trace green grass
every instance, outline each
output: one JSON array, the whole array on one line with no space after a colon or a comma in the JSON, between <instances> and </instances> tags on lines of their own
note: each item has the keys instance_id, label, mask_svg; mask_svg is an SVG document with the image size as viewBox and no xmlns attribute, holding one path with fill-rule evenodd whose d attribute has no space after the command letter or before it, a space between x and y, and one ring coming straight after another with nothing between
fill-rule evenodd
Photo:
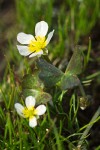
<instances>
[{"instance_id":1,"label":"green grass","mask_svg":"<svg viewBox=\"0 0 100 150\"><path fill-rule=\"evenodd\" d=\"M95 89L96 85L100 85L100 72L98 68L92 68L96 71L92 73L91 66L95 63L99 65L100 61L99 57L95 59L91 54L94 51L92 47L93 42L90 38L92 30L97 23L100 18L100 4L99 0L84 0L80 2L77 0L73 1L67 0L60 2L53 0L49 1L45 0L28 0L30 1L22 0L15 0L16 16L16 21L17 27L15 27L15 33L13 39L9 39L6 47L5 58L4 56L6 67L4 71L2 79L0 83L0 150L5 150L3 149L12 150L51 150L87 150L91 149L91 144L93 149L98 150L100 149L99 141L96 145L94 142L94 139L89 138L94 131L92 128L100 125L99 121L100 109L98 105L93 112L93 105L91 103L86 110L81 110L80 107L79 98L82 94L78 87L72 90L62 91L57 87L48 88L44 88L45 92L52 94L52 102L46 104L47 108L47 112L45 114L42 118L38 120L38 126L34 128L30 128L28 124L28 120L19 117L13 105L17 102L24 103L24 99L22 95L22 80L24 75L30 73L34 73L34 60L32 57L31 59L20 56L16 47L16 34L19 32L23 32L35 35L34 34L34 30L35 24L41 20L47 21L49 25L49 32L53 29L55 30L53 38L48 46L50 61L60 68L65 71L67 65L76 46L79 45L84 55L83 67L83 72L79 77L83 85L85 93L92 95L94 93L95 96ZM88 86L83 82L92 80L96 82L95 86L90 82ZM85 111L88 109L92 116L88 116L88 112ZM84 42L85 36L88 40L87 44ZM82 144L81 148L77 147ZM94 86L90 91L91 86ZM87 116L84 115L84 111L85 113Z\"/></svg>"}]
</instances>

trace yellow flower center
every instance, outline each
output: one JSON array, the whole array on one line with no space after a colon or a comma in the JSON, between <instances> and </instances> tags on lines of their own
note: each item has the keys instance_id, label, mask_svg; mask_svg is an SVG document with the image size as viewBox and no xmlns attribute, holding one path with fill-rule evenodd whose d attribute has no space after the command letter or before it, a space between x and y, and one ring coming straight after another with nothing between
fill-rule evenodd
<instances>
[{"instance_id":1,"label":"yellow flower center","mask_svg":"<svg viewBox=\"0 0 100 150\"><path fill-rule=\"evenodd\" d=\"M31 40L30 45L29 43L28 47L31 52L38 52L42 49L46 47L47 43L45 39L45 37L43 37L37 36L37 38L36 36L34 40Z\"/></svg>"},{"instance_id":2,"label":"yellow flower center","mask_svg":"<svg viewBox=\"0 0 100 150\"><path fill-rule=\"evenodd\" d=\"M27 118L31 118L36 115L37 115L37 112L35 108L33 107L28 107L30 108L25 107L23 111L23 113L26 119Z\"/></svg>"}]
</instances>

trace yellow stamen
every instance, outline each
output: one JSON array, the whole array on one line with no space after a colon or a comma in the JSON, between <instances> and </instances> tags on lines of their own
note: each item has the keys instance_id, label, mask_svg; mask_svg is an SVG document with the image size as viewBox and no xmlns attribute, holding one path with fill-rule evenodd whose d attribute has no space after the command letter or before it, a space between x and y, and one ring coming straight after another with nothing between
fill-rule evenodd
<instances>
[{"instance_id":1,"label":"yellow stamen","mask_svg":"<svg viewBox=\"0 0 100 150\"><path fill-rule=\"evenodd\" d=\"M34 38L37 38L33 40L32 39L29 45L28 46L29 50L32 52L38 52L42 49L46 47L47 43L45 39L45 37L42 37L38 36Z\"/></svg>"},{"instance_id":2,"label":"yellow stamen","mask_svg":"<svg viewBox=\"0 0 100 150\"><path fill-rule=\"evenodd\" d=\"M23 111L24 116L27 118L32 118L32 117L37 115L37 112L35 108L33 107L28 107L30 108L25 107Z\"/></svg>"}]
</instances>

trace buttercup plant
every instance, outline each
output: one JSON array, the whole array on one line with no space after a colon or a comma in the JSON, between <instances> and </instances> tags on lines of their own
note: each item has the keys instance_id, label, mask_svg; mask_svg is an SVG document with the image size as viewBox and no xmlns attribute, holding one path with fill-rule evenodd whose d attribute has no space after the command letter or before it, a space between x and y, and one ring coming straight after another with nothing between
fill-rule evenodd
<instances>
[{"instance_id":1,"label":"buttercup plant","mask_svg":"<svg viewBox=\"0 0 100 150\"><path fill-rule=\"evenodd\" d=\"M21 55L26 56L33 57L38 56L38 57L44 54L48 54L48 49L47 51L46 47L49 43L53 35L54 31L54 30L48 34L47 38L46 40L46 35L48 31L48 25L45 21L41 21L37 23L35 27L35 38L34 36L30 34L26 34L22 32L18 33L17 37L17 41L21 44L23 45L17 45L18 50Z\"/></svg>"},{"instance_id":2,"label":"buttercup plant","mask_svg":"<svg viewBox=\"0 0 100 150\"><path fill-rule=\"evenodd\" d=\"M22 90L21 95L25 97L25 102L26 106L25 107L23 106L19 103L15 103L15 108L18 114L23 117L29 119L29 126L33 128L37 126L37 119L46 112L46 108L45 104L52 99L52 96L43 89L50 88L48 89L55 87L53 86L57 86L61 91L62 92L60 96L59 95L59 100L62 101L63 99L63 94L65 94L68 90L76 87L77 85L76 92L79 87L80 91L80 95L79 97L77 92L75 95L72 95L71 102L71 107L70 112L74 110L75 115L74 116L72 120L73 123L78 109L78 106L76 111L75 109L76 101L75 97L78 96L77 101L79 101L79 107L83 110L91 104L89 97L85 92L82 84L80 78L79 80L78 75L82 73L83 67L83 61L84 59L82 50L78 47L74 48L73 54L66 68L65 72L56 67L45 59L46 57L41 56L47 54L48 54L48 50L46 48L52 37L54 32L54 30L48 34L47 38L46 39L46 35L48 31L48 25L45 21L41 21L36 24L35 29L35 38L34 36L30 34L26 34L22 32L20 32L17 36L17 40L21 45L17 45L18 50L20 54L24 56L34 57L36 56L40 58L36 59L36 64L35 62L36 67L33 74L27 74L23 77L22 86ZM77 148L82 146L85 138L91 128L93 124L92 125L88 127L90 128L87 127L82 136L77 146ZM99 116L100 112L100 108L98 108L98 109L92 120L93 121ZM40 106L36 107L35 109L35 103ZM68 123L69 125L71 119L70 119Z\"/></svg>"},{"instance_id":3,"label":"buttercup plant","mask_svg":"<svg viewBox=\"0 0 100 150\"><path fill-rule=\"evenodd\" d=\"M37 120L39 117L39 116L43 115L46 111L46 106L44 105L40 105L36 108L34 107L36 102L35 98L33 96L30 96L26 97L25 101L26 107L23 106L19 103L15 103L15 108L18 114L23 117L26 118L30 119L29 120L29 126L33 128L33 127L37 126Z\"/></svg>"},{"instance_id":4,"label":"buttercup plant","mask_svg":"<svg viewBox=\"0 0 100 150\"><path fill-rule=\"evenodd\" d=\"M40 79L44 84L47 87L59 86L61 90L66 90L72 88L76 87L74 86L79 86L80 82L80 81L77 76L77 74L80 74L82 69L82 58L81 60L82 55L81 51L78 50L80 49L76 49L74 52L72 57L68 65L65 73L60 70L51 64L47 62L44 58L41 57L42 58L37 59L36 64L38 68L38 76ZM43 54L48 53L49 52L45 49L47 45L50 41L53 35L54 31L54 30L48 34L47 40L45 37L48 31L48 25L45 21L41 21L37 23L35 27L35 38L33 35L22 33L22 32L17 35L17 39L19 43L24 44L23 46L19 45L17 45L18 50L21 55L26 56L32 57L36 56L40 57ZM35 99L33 97L27 97L25 101L27 107L25 108L20 104L19 103L15 104L15 107L19 115L20 115L25 118L29 118L29 124L32 128L33 127L37 125L37 120L36 122L37 116L42 115L40 114L42 113L38 114L37 109L34 108L35 103ZM36 90L37 92L40 89L41 92L41 87L38 87L34 86L36 87L35 92L33 92L34 90L33 83L35 83L35 79L37 82L37 78L31 78L30 80L30 75L28 75L28 80L23 79L24 85L24 87L26 90L23 95L27 92L28 96L32 94L29 93L31 92L34 97L36 96ZM43 108L43 112L44 114L46 109L44 105L40 105L40 110L42 106ZM29 84L28 89L26 87L27 83ZM38 92L38 95L40 95L40 93ZM36 77L35 73L34 76ZM24 45L27 44L27 46ZM37 88L39 88L39 89L37 90ZM44 100L43 103L45 102ZM29 99L29 103L28 101Z\"/></svg>"}]
</instances>

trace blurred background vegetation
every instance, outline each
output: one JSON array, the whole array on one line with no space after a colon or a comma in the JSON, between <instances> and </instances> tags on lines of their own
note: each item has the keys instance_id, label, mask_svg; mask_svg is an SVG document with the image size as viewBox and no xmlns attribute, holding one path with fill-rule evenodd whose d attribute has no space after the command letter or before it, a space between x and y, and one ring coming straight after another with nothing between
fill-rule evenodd
<instances>
[{"instance_id":1,"label":"blurred background vegetation","mask_svg":"<svg viewBox=\"0 0 100 150\"><path fill-rule=\"evenodd\" d=\"M89 80L93 81L88 85L84 87L87 94L91 95L93 99L93 104L84 111L79 110L78 116L80 127L88 123L96 110L100 104L100 1L98 0L8 0L0 0L0 62L1 60L0 67L0 87L3 87L4 92L8 93L12 91L10 91L10 85L6 85L11 83L7 75L9 70L8 63L9 62L11 68L13 68L13 72L14 74L11 80L14 82L19 83L20 77L21 77L30 70L29 67L31 64L31 68L34 68L33 61L32 59L22 58L24 57L20 56L16 47L17 41L16 39L17 33L22 32L29 33L34 35L35 24L41 20L48 22L49 26L49 30L50 32L53 28L55 31L53 38L48 46L49 53L49 57L53 64L59 68L64 71L73 52L75 47L78 46L84 51L84 55L87 54L87 51L89 43L89 37L91 40L91 48L90 59L88 64L84 70L81 76L81 80ZM89 143L88 149L93 149L99 150L100 140L100 121L94 125L92 131L91 129L91 134L88 139ZM67 106L69 102L63 101L63 106ZM70 97L72 91L67 92L67 97ZM68 108L63 107L64 111L68 113ZM66 131L62 136L67 136ZM0 101L2 104L2 99L0 95ZM66 100L66 94L65 97ZM0 129L3 130L5 129ZM66 141L65 144L66 146Z\"/></svg>"}]
</instances>

